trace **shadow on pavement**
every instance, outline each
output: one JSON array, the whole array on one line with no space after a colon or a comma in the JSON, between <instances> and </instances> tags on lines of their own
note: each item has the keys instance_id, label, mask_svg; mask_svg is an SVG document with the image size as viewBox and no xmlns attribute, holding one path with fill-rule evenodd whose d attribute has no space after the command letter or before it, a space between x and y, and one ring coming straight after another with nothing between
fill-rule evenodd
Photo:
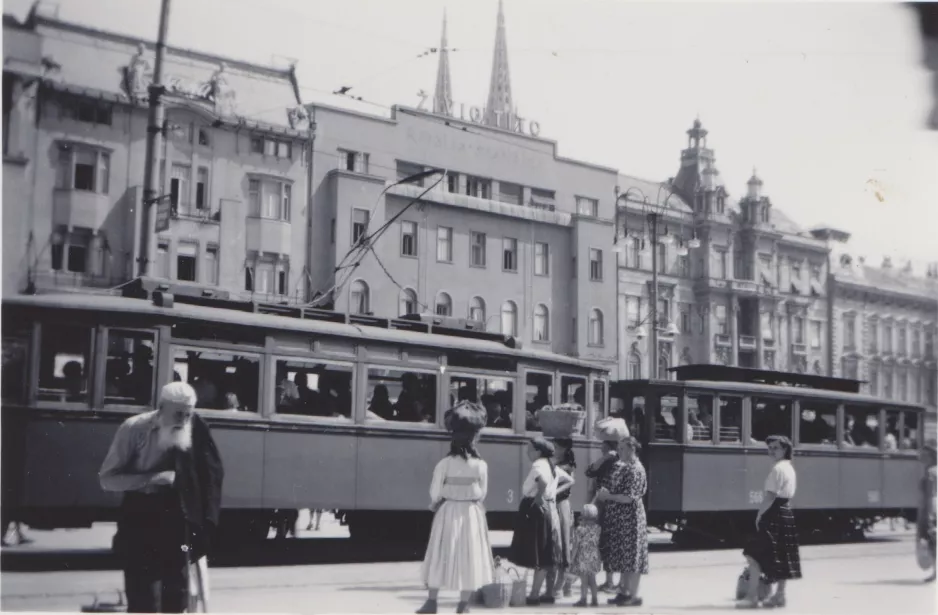
<instances>
[{"instance_id":1,"label":"shadow on pavement","mask_svg":"<svg viewBox=\"0 0 938 615\"><path fill-rule=\"evenodd\" d=\"M920 579L901 578L903 579L888 579L869 581L853 581L841 583L847 585L881 585L904 586L930 586L935 587L931 583L927 583Z\"/></svg>"}]
</instances>

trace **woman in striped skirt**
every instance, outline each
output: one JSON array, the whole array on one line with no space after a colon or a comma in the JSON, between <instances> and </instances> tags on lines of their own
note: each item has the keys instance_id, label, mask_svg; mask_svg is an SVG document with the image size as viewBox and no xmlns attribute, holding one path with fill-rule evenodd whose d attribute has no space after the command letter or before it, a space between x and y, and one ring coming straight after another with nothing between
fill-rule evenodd
<instances>
[{"instance_id":1,"label":"woman in striped skirt","mask_svg":"<svg viewBox=\"0 0 938 615\"><path fill-rule=\"evenodd\" d=\"M750 566L747 597L736 606L743 608L757 608L759 603L758 592L760 578L763 573L770 583L777 583L776 592L765 600L764 605L771 607L784 607L786 603L786 585L788 580L801 578L801 571L798 536L794 518L789 503L796 493L796 473L792 464L793 448L791 441L786 436L774 435L767 438L768 454L775 462L765 482L763 500L756 518L756 535L743 552Z\"/></svg>"}]
</instances>

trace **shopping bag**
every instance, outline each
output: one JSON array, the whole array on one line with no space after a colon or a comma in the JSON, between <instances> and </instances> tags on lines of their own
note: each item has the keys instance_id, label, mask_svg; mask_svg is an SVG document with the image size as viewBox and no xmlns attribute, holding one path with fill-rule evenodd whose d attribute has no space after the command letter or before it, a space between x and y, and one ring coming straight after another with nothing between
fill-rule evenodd
<instances>
[{"instance_id":1,"label":"shopping bag","mask_svg":"<svg viewBox=\"0 0 938 615\"><path fill-rule=\"evenodd\" d=\"M925 571L931 570L935 564L935 560L933 559L928 540L923 537L916 540L916 556L917 562L920 568Z\"/></svg>"}]
</instances>

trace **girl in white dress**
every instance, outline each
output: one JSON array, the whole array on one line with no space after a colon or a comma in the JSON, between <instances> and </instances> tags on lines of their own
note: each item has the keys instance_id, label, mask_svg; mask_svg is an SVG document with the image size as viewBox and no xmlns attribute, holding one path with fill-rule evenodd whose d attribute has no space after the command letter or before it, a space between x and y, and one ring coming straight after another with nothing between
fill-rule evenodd
<instances>
[{"instance_id":1,"label":"girl in white dress","mask_svg":"<svg viewBox=\"0 0 938 615\"><path fill-rule=\"evenodd\" d=\"M422 578L429 591L428 601L416 613L436 613L439 589L457 590L461 593L457 613L468 613L471 595L484 585L492 583L494 578L494 564L483 503L487 492L487 464L479 455L476 449L479 433L486 422L487 414L483 406L464 401L448 412L445 418L447 428L453 433L450 454L440 461L435 468L430 489L431 509L435 511L431 532L422 568Z\"/></svg>"}]
</instances>

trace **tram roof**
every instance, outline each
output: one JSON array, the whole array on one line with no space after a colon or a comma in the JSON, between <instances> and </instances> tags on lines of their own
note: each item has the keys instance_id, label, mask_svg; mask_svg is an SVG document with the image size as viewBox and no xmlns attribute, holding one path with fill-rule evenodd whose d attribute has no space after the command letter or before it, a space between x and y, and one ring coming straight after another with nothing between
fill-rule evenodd
<instances>
[{"instance_id":1,"label":"tram roof","mask_svg":"<svg viewBox=\"0 0 938 615\"><path fill-rule=\"evenodd\" d=\"M609 373L609 368L598 363L534 349L512 349L499 342L437 334L309 319L298 319L272 314L239 311L176 302L172 307L161 307L148 300L109 295L100 295L63 293L61 294L19 295L2 298L3 305L52 309L82 310L157 316L209 322L217 324L306 333L426 347L436 347L514 357L537 361L549 362L577 368Z\"/></svg>"}]
</instances>

